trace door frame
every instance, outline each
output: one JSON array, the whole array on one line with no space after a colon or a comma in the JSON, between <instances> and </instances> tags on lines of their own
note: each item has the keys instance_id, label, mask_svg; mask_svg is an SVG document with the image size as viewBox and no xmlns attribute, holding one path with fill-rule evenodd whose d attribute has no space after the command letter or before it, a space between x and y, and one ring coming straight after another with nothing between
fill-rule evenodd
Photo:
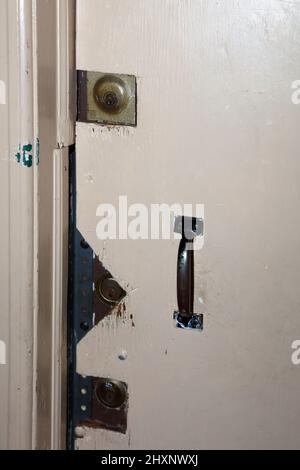
<instances>
[{"instance_id":1,"label":"door frame","mask_svg":"<svg viewBox=\"0 0 300 470\"><path fill-rule=\"evenodd\" d=\"M36 5L37 50L37 69L39 116L40 159L39 170L39 205L38 209L39 227L38 249L39 253L39 313L36 328L37 333L36 378L35 436L34 440L36 449L66 449L67 424L67 315L69 220L69 151L74 142L74 130L76 111L75 35L75 0L57 0L49 2L45 0L37 0Z\"/></svg>"},{"instance_id":2,"label":"door frame","mask_svg":"<svg viewBox=\"0 0 300 470\"><path fill-rule=\"evenodd\" d=\"M1 364L0 386L3 403L1 407L2 434L1 447L5 449L62 449L66 447L67 397L67 325L68 205L69 191L68 172L69 150L74 141L74 128L76 108L75 41L75 0L1 0L3 47L3 72L1 71L1 87L6 87L6 98L1 100L1 132L5 156L1 162L1 198L3 206L3 229L2 233L3 257L1 277L1 296L3 307L0 320L2 345L6 345L6 364Z\"/></svg>"}]
</instances>

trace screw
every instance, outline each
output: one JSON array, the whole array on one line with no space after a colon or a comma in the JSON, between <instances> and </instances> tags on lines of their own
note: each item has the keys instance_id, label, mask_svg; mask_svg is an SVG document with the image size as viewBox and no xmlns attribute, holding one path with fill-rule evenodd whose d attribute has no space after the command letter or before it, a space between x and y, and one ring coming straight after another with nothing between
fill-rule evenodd
<instances>
[{"instance_id":1,"label":"screw","mask_svg":"<svg viewBox=\"0 0 300 470\"><path fill-rule=\"evenodd\" d=\"M89 330L89 325L86 321L83 321L82 323L81 321L80 328L85 331Z\"/></svg>"},{"instance_id":2,"label":"screw","mask_svg":"<svg viewBox=\"0 0 300 470\"><path fill-rule=\"evenodd\" d=\"M118 357L120 360L125 361L127 359L128 355L127 351L123 350L118 354Z\"/></svg>"},{"instance_id":3,"label":"screw","mask_svg":"<svg viewBox=\"0 0 300 470\"><path fill-rule=\"evenodd\" d=\"M82 239L80 243L81 247L84 249L88 249L89 247L88 243L83 239Z\"/></svg>"}]
</instances>

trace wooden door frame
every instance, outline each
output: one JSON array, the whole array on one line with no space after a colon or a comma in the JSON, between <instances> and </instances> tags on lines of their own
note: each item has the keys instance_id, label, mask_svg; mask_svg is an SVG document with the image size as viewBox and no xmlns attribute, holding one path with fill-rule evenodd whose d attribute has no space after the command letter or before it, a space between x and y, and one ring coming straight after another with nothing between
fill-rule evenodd
<instances>
[{"instance_id":1,"label":"wooden door frame","mask_svg":"<svg viewBox=\"0 0 300 470\"><path fill-rule=\"evenodd\" d=\"M2 434L1 447L8 449L60 449L66 447L67 393L67 276L68 254L68 170L69 148L74 142L74 127L76 106L75 55L75 0L1 0L1 7L3 11L4 69L1 81L6 87L6 102L1 104L3 124L3 148L7 156L1 163L3 170L2 200L5 210L3 216L3 254L8 253L1 268L1 297L4 302L0 320L7 351L7 363L1 367L0 388L6 404L1 407Z\"/></svg>"},{"instance_id":2,"label":"wooden door frame","mask_svg":"<svg viewBox=\"0 0 300 470\"><path fill-rule=\"evenodd\" d=\"M39 314L37 322L37 352L36 379L37 389L35 413L35 447L41 449L60 449L66 447L67 417L67 315L68 255L68 203L69 195L68 172L69 150L74 143L74 128L76 108L75 39L75 0L57 0L49 2L42 0L36 0L37 44L40 157L39 172L39 264Z\"/></svg>"}]
</instances>

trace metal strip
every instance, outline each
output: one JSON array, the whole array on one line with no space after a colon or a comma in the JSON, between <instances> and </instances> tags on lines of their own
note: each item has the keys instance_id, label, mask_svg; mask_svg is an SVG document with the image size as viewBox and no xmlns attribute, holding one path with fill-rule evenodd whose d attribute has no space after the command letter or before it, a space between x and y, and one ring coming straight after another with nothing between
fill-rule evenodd
<instances>
[{"instance_id":1,"label":"metal strip","mask_svg":"<svg viewBox=\"0 0 300 470\"><path fill-rule=\"evenodd\" d=\"M70 180L69 263L68 312L68 335L69 345L68 349L69 367L68 394L68 449L74 449L76 436L76 427L81 425L112 430L118 432L125 433L127 428L127 419L128 401L127 384L112 379L80 376L76 371L76 363L77 345L88 332L108 315L113 314L118 315L122 301L126 294L99 260L76 227L76 154L73 147L70 154L69 167ZM107 406L102 403L97 392L97 388L100 383L110 385L117 390L127 390L124 399L120 405L114 406ZM118 301L99 296L97 288L103 282L107 283L113 294L118 293Z\"/></svg>"}]
</instances>

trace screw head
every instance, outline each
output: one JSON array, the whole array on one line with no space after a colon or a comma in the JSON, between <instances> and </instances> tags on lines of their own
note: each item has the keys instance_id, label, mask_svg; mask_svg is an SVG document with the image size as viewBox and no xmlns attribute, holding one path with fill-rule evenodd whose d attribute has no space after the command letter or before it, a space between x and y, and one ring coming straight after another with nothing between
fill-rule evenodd
<instances>
[{"instance_id":1,"label":"screw head","mask_svg":"<svg viewBox=\"0 0 300 470\"><path fill-rule=\"evenodd\" d=\"M89 247L88 243L83 239L82 239L80 243L82 249L88 249Z\"/></svg>"},{"instance_id":2,"label":"screw head","mask_svg":"<svg viewBox=\"0 0 300 470\"><path fill-rule=\"evenodd\" d=\"M127 351L125 350L123 350L119 352L118 356L119 360L124 361L127 359L128 355Z\"/></svg>"},{"instance_id":3,"label":"screw head","mask_svg":"<svg viewBox=\"0 0 300 470\"><path fill-rule=\"evenodd\" d=\"M85 331L88 331L89 330L89 326L88 322L84 321L80 323L80 328Z\"/></svg>"}]
</instances>

